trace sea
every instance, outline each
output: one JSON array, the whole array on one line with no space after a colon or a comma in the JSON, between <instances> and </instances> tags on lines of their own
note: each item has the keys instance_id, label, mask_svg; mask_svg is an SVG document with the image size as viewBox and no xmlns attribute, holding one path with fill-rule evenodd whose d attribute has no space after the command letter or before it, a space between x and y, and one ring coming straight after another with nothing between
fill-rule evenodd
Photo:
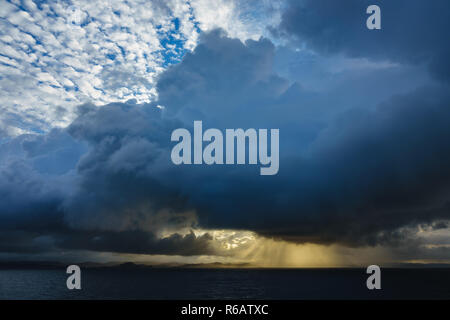
<instances>
[{"instance_id":1,"label":"sea","mask_svg":"<svg viewBox=\"0 0 450 320\"><path fill-rule=\"evenodd\" d=\"M126 270L118 268L89 268L81 270L81 290L69 290L66 285L67 275L65 268L33 269L29 268L19 269L7 269L0 269L0 299L150 299L154 300L175 299L249 299L301 300L394 299L450 299L450 268L405 268L381 269L381 290L368 290L366 284L368 276L365 269L207 269L183 268L140 268Z\"/></svg>"}]
</instances>

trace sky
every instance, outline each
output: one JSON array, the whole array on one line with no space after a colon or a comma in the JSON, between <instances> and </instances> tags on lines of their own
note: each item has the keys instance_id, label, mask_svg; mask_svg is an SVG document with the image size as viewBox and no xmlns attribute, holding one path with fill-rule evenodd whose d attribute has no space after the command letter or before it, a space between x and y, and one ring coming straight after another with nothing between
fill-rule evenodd
<instances>
[{"instance_id":1,"label":"sky","mask_svg":"<svg viewBox=\"0 0 450 320\"><path fill-rule=\"evenodd\" d=\"M405 263L450 263L450 149L450 62L448 1L375 1L351 0L339 2L329 0L273 1L205 0L137 1L0 1L0 213L0 260L99 261L134 261L144 263L225 263L269 267L307 267L389 265ZM177 128L192 128L194 120L202 120L205 128L278 128L280 132L280 170L276 176L260 176L256 166L175 166L170 159L172 131ZM368 30L366 8L375 3L381 7L382 30Z\"/></svg>"}]
</instances>

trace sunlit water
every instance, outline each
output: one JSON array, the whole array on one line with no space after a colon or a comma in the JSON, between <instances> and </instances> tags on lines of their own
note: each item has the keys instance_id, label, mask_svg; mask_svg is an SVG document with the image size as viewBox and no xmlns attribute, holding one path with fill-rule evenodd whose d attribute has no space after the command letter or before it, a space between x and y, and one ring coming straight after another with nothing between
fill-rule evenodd
<instances>
[{"instance_id":1,"label":"sunlit water","mask_svg":"<svg viewBox=\"0 0 450 320\"><path fill-rule=\"evenodd\" d=\"M66 286L67 275L63 269L33 270L26 269L22 270L0 270L0 299L381 299L450 299L450 269L382 269L382 290L369 291L366 287L367 275L363 269L298 269L294 270L202 269L143 269L131 270L109 269L82 269L82 290L68 290Z\"/></svg>"}]
</instances>

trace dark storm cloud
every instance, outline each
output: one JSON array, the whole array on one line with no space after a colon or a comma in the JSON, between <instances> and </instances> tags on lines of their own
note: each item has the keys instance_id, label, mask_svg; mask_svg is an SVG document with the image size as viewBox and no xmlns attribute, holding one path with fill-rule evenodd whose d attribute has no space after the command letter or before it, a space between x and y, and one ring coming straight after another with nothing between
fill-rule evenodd
<instances>
[{"instance_id":1,"label":"dark storm cloud","mask_svg":"<svg viewBox=\"0 0 450 320\"><path fill-rule=\"evenodd\" d=\"M275 47L268 39L262 39L258 41L248 40L244 44L239 40L226 37L220 29L202 36L202 42L198 45L193 53L187 53L182 63L173 66L166 72L162 73L158 80L157 86L159 97L158 103L166 107L164 112L167 117L175 116L183 121L191 123L195 119L203 119L216 124L220 118L220 124L230 123L235 125L240 119L235 114L243 115L246 125L252 119L259 121L267 118L268 113L273 114L269 104L274 99L284 92L289 86L288 81L273 73L273 60L275 52ZM259 112L250 116L251 110Z\"/></svg>"},{"instance_id":2,"label":"dark storm cloud","mask_svg":"<svg viewBox=\"0 0 450 320\"><path fill-rule=\"evenodd\" d=\"M446 87L433 83L409 93L393 96L374 109L368 96L367 104L357 108L344 108L335 101L328 101L336 117L315 108L313 96L297 83L292 83L273 72L275 47L267 40L241 42L227 37L219 30L204 36L200 45L181 62L161 74L157 84L159 100L151 104L118 103L97 107L88 104L80 107L78 118L67 128L54 131L46 135L17 137L0 146L0 195L0 227L4 230L1 249L5 252L71 249L101 251L192 255L213 253L210 236L180 235L170 231L195 227L245 229L298 242L341 243L351 246L392 242L406 238L408 234L403 228L449 219L450 155L448 144L450 137L450 95ZM192 120L203 120L205 128L280 128L280 172L274 176L260 176L256 166L174 166L170 159L172 129L192 126ZM158 236L163 230L173 235L162 239Z\"/></svg>"},{"instance_id":3,"label":"dark storm cloud","mask_svg":"<svg viewBox=\"0 0 450 320\"><path fill-rule=\"evenodd\" d=\"M24 230L3 230L0 236L0 252L5 253L38 254L48 252L57 252L63 250L84 250L100 252L125 253L134 254L154 254L190 256L195 255L208 255L217 254L217 250L212 241L212 237L207 233L198 237L192 232L185 235L175 233L163 238L159 238L153 233L140 230L112 231L93 230L87 231L70 229L61 223L58 230L46 230L45 226L42 222L40 225L34 224L32 229L28 228Z\"/></svg>"},{"instance_id":4,"label":"dark storm cloud","mask_svg":"<svg viewBox=\"0 0 450 320\"><path fill-rule=\"evenodd\" d=\"M394 97L374 110L355 110L343 114L326 129L321 132L307 150L281 159L280 174L269 179L248 172L244 169L207 176L198 182L199 187L205 183L205 188L197 188L190 196L200 209L200 216L211 227L247 228L271 236L276 236L302 242L338 242L350 245L372 244L396 241L406 237L400 227L432 222L436 219L448 219L450 215L449 199L450 171L447 165L450 160L448 145L450 138L450 96L445 87L432 87L421 89L406 95ZM288 144L295 136L281 136L280 144ZM203 175L197 171L197 177Z\"/></svg>"},{"instance_id":5,"label":"dark storm cloud","mask_svg":"<svg viewBox=\"0 0 450 320\"><path fill-rule=\"evenodd\" d=\"M66 218L71 225L81 227L87 226L91 227L95 225L101 228L106 224L110 228L120 230L131 225L142 223L140 216L166 208L180 209L183 199L178 196L176 189L168 188L164 180L164 172L168 166L168 156L171 131L177 127L177 121L161 120L160 110L148 105L118 104L112 104L98 109L87 105L82 107L80 116L66 129L75 139L87 142L90 150L79 160L77 167L78 181L76 193L64 202L64 206L66 213Z\"/></svg>"},{"instance_id":6,"label":"dark storm cloud","mask_svg":"<svg viewBox=\"0 0 450 320\"><path fill-rule=\"evenodd\" d=\"M450 3L445 0L428 1L414 0L400 0L396 1L384 0L371 1L367 0L347 0L343 1L323 0L305 0L303 1L291 1L289 7L283 15L280 27L275 33L282 34L295 37L299 42L313 49L326 54L341 53L356 57L365 57L373 59L383 59L403 63L426 63L434 75L441 80L450 81L450 63L448 58L450 54L450 44L447 40L447 32L450 28L450 21L447 16L450 9ZM381 9L382 30L367 30L366 25L366 8L373 4L378 5Z\"/></svg>"},{"instance_id":7,"label":"dark storm cloud","mask_svg":"<svg viewBox=\"0 0 450 320\"><path fill-rule=\"evenodd\" d=\"M394 241L405 237L402 227L449 217L447 200L450 177L446 163L450 160L447 144L450 140L448 107L450 99L446 86L431 85L406 94L394 96L373 110L369 96L366 107L341 111L335 120L329 121L328 116L315 111L311 102L304 104L307 93L298 84L279 86L277 90L265 90L264 85L286 83L272 71L273 48L264 40L245 44L212 33L192 54L188 54L182 63L170 69L163 74L159 83L160 104L165 105L169 116L174 109L188 124L192 119L192 109L197 111L194 117L202 120L207 127L241 127L280 128L281 167L278 175L270 178L258 176L254 168L212 168L180 167L175 169L174 179L197 210L202 224L211 227L243 228L298 241L337 242L354 245ZM226 81L228 69L234 70L233 81ZM215 61L204 67L198 67L200 61ZM186 181L198 186L193 190ZM246 68L239 68L241 58ZM224 80L227 85L216 85ZM263 53L255 54L256 48Z\"/></svg>"},{"instance_id":8,"label":"dark storm cloud","mask_svg":"<svg viewBox=\"0 0 450 320\"><path fill-rule=\"evenodd\" d=\"M68 249L130 253L193 255L213 253L209 234L197 237L192 233L185 236L175 233L161 239L155 232L193 226L196 218L191 212L179 212L183 199L179 198L176 188L169 188L163 184L164 168L168 166L167 157L160 161L161 154L167 153L174 121L162 121L159 110L148 105L112 104L99 108L89 105L80 106L78 118L66 129L53 131L45 135L28 135L20 136L3 144L0 149L0 193L2 201L0 205L0 252L34 254Z\"/></svg>"},{"instance_id":9,"label":"dark storm cloud","mask_svg":"<svg viewBox=\"0 0 450 320\"><path fill-rule=\"evenodd\" d=\"M138 254L151 254L182 255L186 256L215 254L216 252L211 242L212 238L208 233L201 236L197 236L192 232L186 235L174 234L161 239L151 233L138 230L131 231L111 232L112 231L94 232L78 232L72 235L66 236L61 236L58 240L58 246L65 249L85 250L105 252L127 253Z\"/></svg>"}]
</instances>

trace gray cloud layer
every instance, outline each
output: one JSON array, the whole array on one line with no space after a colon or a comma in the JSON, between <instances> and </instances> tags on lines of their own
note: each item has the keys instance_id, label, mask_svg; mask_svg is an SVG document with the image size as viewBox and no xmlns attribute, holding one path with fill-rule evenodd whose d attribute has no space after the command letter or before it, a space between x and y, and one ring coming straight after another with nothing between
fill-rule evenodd
<instances>
[{"instance_id":1,"label":"gray cloud layer","mask_svg":"<svg viewBox=\"0 0 450 320\"><path fill-rule=\"evenodd\" d=\"M274 32L294 36L301 43L305 43L316 50L328 54L342 53L356 57L367 57L375 59L385 59L405 63L427 63L431 71L437 78L448 82L450 78L450 64L448 60L450 53L450 46L446 38L446 32L450 27L450 22L448 18L449 4L447 0L438 0L430 2L418 0L401 0L397 1L381 0L376 1L362 0L335 1L325 0L307 0L303 1L290 1L290 8L286 10L283 16L280 29ZM366 28L366 7L376 3L381 9L382 29L373 31Z\"/></svg>"}]
</instances>

